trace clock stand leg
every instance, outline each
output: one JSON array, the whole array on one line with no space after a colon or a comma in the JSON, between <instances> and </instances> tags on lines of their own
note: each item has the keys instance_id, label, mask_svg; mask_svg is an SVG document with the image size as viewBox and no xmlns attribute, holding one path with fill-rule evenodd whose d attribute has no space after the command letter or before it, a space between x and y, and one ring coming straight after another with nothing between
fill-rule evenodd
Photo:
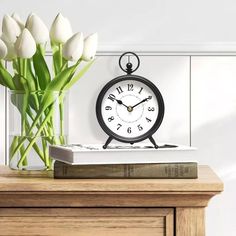
<instances>
[{"instance_id":1,"label":"clock stand leg","mask_svg":"<svg viewBox=\"0 0 236 236\"><path fill-rule=\"evenodd\" d=\"M153 137L151 136L150 135L149 139L152 144L153 144L155 149L158 149L158 146L155 141Z\"/></svg>"},{"instance_id":2,"label":"clock stand leg","mask_svg":"<svg viewBox=\"0 0 236 236\"><path fill-rule=\"evenodd\" d=\"M106 149L108 145L113 139L110 135L107 140L103 146L103 149Z\"/></svg>"}]
</instances>

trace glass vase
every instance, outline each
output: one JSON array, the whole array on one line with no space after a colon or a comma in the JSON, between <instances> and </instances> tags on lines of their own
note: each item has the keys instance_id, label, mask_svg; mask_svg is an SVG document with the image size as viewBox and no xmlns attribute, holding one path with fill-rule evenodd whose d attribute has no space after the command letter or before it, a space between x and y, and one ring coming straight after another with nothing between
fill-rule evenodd
<instances>
[{"instance_id":1,"label":"glass vase","mask_svg":"<svg viewBox=\"0 0 236 236\"><path fill-rule=\"evenodd\" d=\"M49 155L49 145L62 144L66 144L68 136L68 92L48 91L22 92L16 91L9 91L9 149L9 165L11 169L26 170L51 170L53 162Z\"/></svg>"}]
</instances>

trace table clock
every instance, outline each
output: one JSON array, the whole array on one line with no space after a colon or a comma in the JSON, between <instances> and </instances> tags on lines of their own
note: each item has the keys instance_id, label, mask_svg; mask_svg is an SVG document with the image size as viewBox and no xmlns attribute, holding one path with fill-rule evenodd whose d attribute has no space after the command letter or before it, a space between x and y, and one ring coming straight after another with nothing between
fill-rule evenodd
<instances>
[{"instance_id":1,"label":"table clock","mask_svg":"<svg viewBox=\"0 0 236 236\"><path fill-rule=\"evenodd\" d=\"M98 122L103 130L109 137L103 146L104 150L113 139L121 142L133 144L148 139L153 144L154 148L159 148L152 135L157 131L161 124L164 116L164 103L163 98L158 88L151 81L144 77L132 74L140 67L140 59L134 52L126 52L121 55L119 59L119 66L126 74L115 78L108 82L102 89L98 96L96 104L96 114ZM136 59L137 63L136 67L133 70L133 65L131 62L131 58ZM126 69L123 65L125 59Z\"/></svg>"}]
</instances>

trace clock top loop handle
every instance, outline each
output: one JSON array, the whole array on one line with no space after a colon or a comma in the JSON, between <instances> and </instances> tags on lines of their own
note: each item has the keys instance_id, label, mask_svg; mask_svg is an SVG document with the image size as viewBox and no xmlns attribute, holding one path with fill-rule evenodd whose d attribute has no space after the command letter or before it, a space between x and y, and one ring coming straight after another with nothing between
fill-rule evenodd
<instances>
[{"instance_id":1,"label":"clock top loop handle","mask_svg":"<svg viewBox=\"0 0 236 236\"><path fill-rule=\"evenodd\" d=\"M138 55L132 52L126 52L122 54L119 59L119 65L122 70L128 74L132 74L134 72L139 68L140 64L140 60L138 56L136 56ZM126 65L126 69L123 68L121 64L121 61L124 56L128 54L131 54L137 58L137 63L138 61L136 68L134 69L132 68L133 64L129 61L128 62Z\"/></svg>"}]
</instances>

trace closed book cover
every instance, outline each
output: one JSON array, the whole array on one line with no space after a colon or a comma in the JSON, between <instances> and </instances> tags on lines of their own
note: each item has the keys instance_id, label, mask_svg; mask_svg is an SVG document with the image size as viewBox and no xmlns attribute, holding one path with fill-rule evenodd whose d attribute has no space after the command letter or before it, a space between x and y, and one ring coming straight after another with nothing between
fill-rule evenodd
<instances>
[{"instance_id":1,"label":"closed book cover","mask_svg":"<svg viewBox=\"0 0 236 236\"><path fill-rule=\"evenodd\" d=\"M70 165L59 161L55 161L54 166L54 178L66 178L71 179L82 178L95 178L99 179L110 178L142 178L157 178L174 179L197 178L198 176L198 162L168 163L146 164L126 164L104 165Z\"/></svg>"},{"instance_id":2,"label":"closed book cover","mask_svg":"<svg viewBox=\"0 0 236 236\"><path fill-rule=\"evenodd\" d=\"M124 144L120 145L111 144L107 149L103 149L101 144L92 144L94 145L86 144L54 145L49 147L50 156L54 159L60 161L73 165L90 165L123 164L152 163L171 162L175 163L184 162L192 162L196 161L192 159L192 152L195 148L187 146L182 145L168 144L164 144L158 143L159 147L160 148L156 149L149 144L140 144L128 145ZM181 159L177 157L181 155ZM179 155L176 155L177 151Z\"/></svg>"}]
</instances>

